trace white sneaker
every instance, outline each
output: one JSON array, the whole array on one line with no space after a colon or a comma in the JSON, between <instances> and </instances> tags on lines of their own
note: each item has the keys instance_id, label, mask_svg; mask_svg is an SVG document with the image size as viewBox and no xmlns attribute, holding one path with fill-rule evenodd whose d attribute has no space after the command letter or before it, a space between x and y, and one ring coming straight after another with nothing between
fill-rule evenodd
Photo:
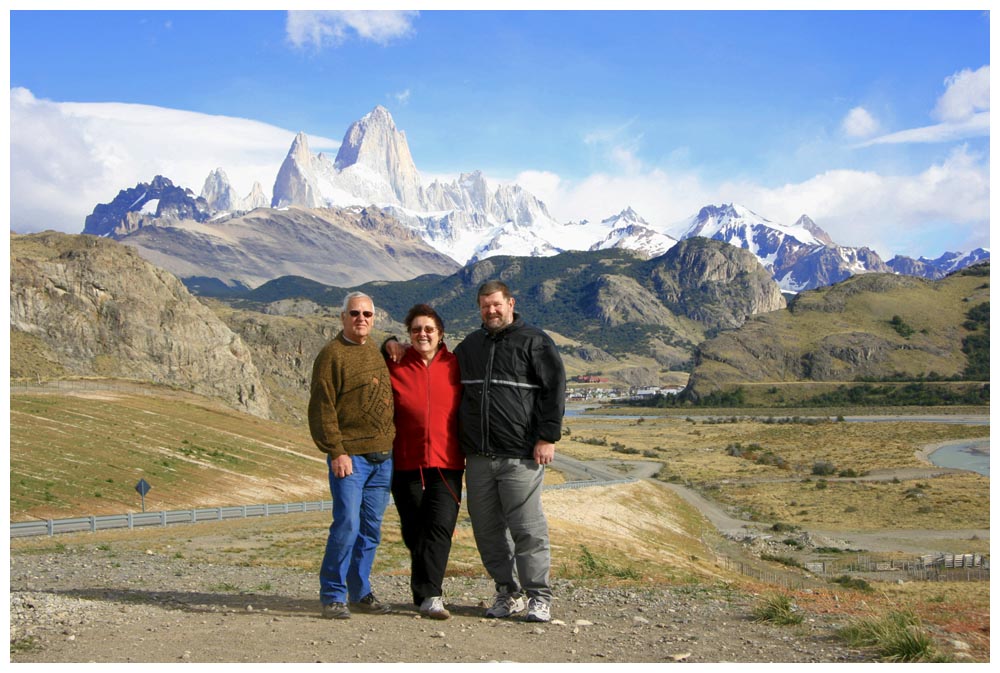
<instances>
[{"instance_id":1,"label":"white sneaker","mask_svg":"<svg viewBox=\"0 0 1000 673\"><path fill-rule=\"evenodd\" d=\"M525 620L531 622L549 622L551 618L550 615L550 605L540 598L532 597L528 603L528 611Z\"/></svg>"},{"instance_id":2,"label":"white sneaker","mask_svg":"<svg viewBox=\"0 0 1000 673\"><path fill-rule=\"evenodd\" d=\"M423 600L419 609L421 615L434 619L442 620L449 619L450 615L449 611L445 608L442 597L430 597Z\"/></svg>"},{"instance_id":3,"label":"white sneaker","mask_svg":"<svg viewBox=\"0 0 1000 673\"><path fill-rule=\"evenodd\" d=\"M497 593L494 598L493 605L486 610L486 616L492 618L505 618L524 610L525 606L525 602L523 597L519 595L513 595L505 593Z\"/></svg>"}]
</instances>

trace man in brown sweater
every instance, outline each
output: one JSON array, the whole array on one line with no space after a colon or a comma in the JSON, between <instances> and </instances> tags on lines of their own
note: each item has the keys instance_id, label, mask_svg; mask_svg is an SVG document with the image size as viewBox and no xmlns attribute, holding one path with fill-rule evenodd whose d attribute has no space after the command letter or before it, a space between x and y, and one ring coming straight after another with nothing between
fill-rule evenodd
<instances>
[{"instance_id":1,"label":"man in brown sweater","mask_svg":"<svg viewBox=\"0 0 1000 673\"><path fill-rule=\"evenodd\" d=\"M369 577L380 538L383 514L389 501L392 472L391 450L395 433L393 421L393 398L388 370L379 349L368 340L374 320L374 307L372 299L361 292L352 292L345 298L341 315L343 330L324 347L314 362L308 416L311 434L318 448L326 453L333 506L333 519L320 572L320 594L323 618L344 619L351 617L350 607L369 613L387 613L389 608L377 600L371 588Z\"/></svg>"}]
</instances>

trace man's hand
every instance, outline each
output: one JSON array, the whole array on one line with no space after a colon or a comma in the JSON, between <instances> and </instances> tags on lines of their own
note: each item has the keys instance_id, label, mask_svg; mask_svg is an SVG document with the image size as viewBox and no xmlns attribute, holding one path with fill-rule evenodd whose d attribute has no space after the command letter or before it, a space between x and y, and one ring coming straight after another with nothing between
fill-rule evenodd
<instances>
[{"instance_id":1,"label":"man's hand","mask_svg":"<svg viewBox=\"0 0 1000 673\"><path fill-rule=\"evenodd\" d=\"M331 468L335 477L342 478L349 476L353 473L353 463L351 457L345 454L332 459L331 464Z\"/></svg>"},{"instance_id":2,"label":"man's hand","mask_svg":"<svg viewBox=\"0 0 1000 673\"><path fill-rule=\"evenodd\" d=\"M384 345L385 350L391 360L398 363L403 357L406 351L410 346L395 340L389 340Z\"/></svg>"},{"instance_id":3,"label":"man's hand","mask_svg":"<svg viewBox=\"0 0 1000 673\"><path fill-rule=\"evenodd\" d=\"M539 440L536 443L534 450L534 458L539 465L546 465L553 462L555 451L555 443Z\"/></svg>"}]
</instances>

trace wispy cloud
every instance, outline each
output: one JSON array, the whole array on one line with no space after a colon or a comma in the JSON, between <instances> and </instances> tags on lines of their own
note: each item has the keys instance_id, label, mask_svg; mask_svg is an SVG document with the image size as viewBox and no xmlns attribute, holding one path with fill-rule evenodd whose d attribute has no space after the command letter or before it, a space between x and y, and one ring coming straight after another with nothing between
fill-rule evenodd
<instances>
[{"instance_id":1,"label":"wispy cloud","mask_svg":"<svg viewBox=\"0 0 1000 673\"><path fill-rule=\"evenodd\" d=\"M389 11L366 11L362 10L332 11L301 10L288 12L286 22L286 32L288 40L297 48L312 47L316 49L339 46L353 36L382 45L390 44L393 40L408 37L414 33L413 21L419 15L418 11L407 10Z\"/></svg>"},{"instance_id":2,"label":"wispy cloud","mask_svg":"<svg viewBox=\"0 0 1000 673\"><path fill-rule=\"evenodd\" d=\"M986 65L975 71L963 70L948 77L944 82L946 88L932 112L932 117L940 122L936 124L899 131L877 137L860 144L860 148L882 144L951 142L971 138L990 136L989 76L990 66Z\"/></svg>"},{"instance_id":3,"label":"wispy cloud","mask_svg":"<svg viewBox=\"0 0 1000 673\"><path fill-rule=\"evenodd\" d=\"M632 129L636 120L632 119L620 126L594 130L584 135L583 142L587 145L597 148L602 154L602 159L608 163L610 167L629 174L635 174L641 172L645 166L638 155L643 137L641 133L635 133Z\"/></svg>"},{"instance_id":4,"label":"wispy cloud","mask_svg":"<svg viewBox=\"0 0 1000 673\"><path fill-rule=\"evenodd\" d=\"M395 101L401 105L405 105L408 103L411 96L411 89L406 89L406 90L392 94L392 96L395 100Z\"/></svg>"}]
</instances>

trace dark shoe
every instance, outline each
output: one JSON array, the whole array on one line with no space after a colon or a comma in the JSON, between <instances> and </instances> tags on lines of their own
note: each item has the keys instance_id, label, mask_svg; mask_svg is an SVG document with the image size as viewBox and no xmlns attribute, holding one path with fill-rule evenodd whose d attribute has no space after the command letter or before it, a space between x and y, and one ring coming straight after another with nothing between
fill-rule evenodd
<instances>
[{"instance_id":1,"label":"dark shoe","mask_svg":"<svg viewBox=\"0 0 1000 673\"><path fill-rule=\"evenodd\" d=\"M391 608L377 600L373 592L369 594L356 603L351 603L351 607L363 612L371 614L387 614L391 612Z\"/></svg>"},{"instance_id":2,"label":"dark shoe","mask_svg":"<svg viewBox=\"0 0 1000 673\"><path fill-rule=\"evenodd\" d=\"M525 609L525 599L519 594L512 595L507 593L499 592L494 597L492 606L486 610L486 617L491 618L506 618Z\"/></svg>"},{"instance_id":3,"label":"dark shoe","mask_svg":"<svg viewBox=\"0 0 1000 673\"><path fill-rule=\"evenodd\" d=\"M351 614L346 604L339 602L333 602L335 603L323 604L322 609L322 617L326 619L347 619L351 618Z\"/></svg>"}]
</instances>

